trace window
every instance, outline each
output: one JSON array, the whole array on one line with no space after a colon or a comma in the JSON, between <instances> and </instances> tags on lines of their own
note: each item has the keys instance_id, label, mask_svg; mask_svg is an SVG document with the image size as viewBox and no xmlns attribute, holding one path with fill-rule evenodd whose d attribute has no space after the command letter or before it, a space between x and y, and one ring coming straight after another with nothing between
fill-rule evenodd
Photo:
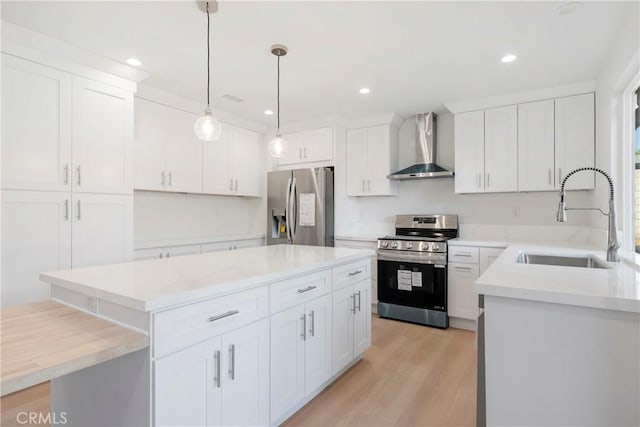
<instances>
[{"instance_id":1,"label":"window","mask_svg":"<svg viewBox=\"0 0 640 427\"><path fill-rule=\"evenodd\" d=\"M640 254L640 87L635 92L634 115L634 122L635 130L634 134L635 154L634 189L634 212L635 246L635 252Z\"/></svg>"}]
</instances>

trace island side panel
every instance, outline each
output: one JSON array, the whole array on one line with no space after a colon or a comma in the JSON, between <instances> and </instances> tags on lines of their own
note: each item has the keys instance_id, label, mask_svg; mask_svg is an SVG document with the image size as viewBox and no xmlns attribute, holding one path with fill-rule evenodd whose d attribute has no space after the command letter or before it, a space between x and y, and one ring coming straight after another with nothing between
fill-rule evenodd
<instances>
[{"instance_id":1,"label":"island side panel","mask_svg":"<svg viewBox=\"0 0 640 427\"><path fill-rule=\"evenodd\" d=\"M51 380L51 412L60 416L64 413L68 426L151 426L151 389L149 347L138 351L62 377Z\"/></svg>"},{"instance_id":2,"label":"island side panel","mask_svg":"<svg viewBox=\"0 0 640 427\"><path fill-rule=\"evenodd\" d=\"M640 425L640 362L640 314L490 296L485 296L486 414L487 425Z\"/></svg>"}]
</instances>

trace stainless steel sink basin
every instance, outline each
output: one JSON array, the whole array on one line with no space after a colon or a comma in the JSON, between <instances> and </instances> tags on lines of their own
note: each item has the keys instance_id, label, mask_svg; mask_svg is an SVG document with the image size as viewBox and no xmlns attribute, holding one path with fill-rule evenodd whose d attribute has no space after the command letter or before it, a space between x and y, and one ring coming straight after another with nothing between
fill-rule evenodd
<instances>
[{"instance_id":1,"label":"stainless steel sink basin","mask_svg":"<svg viewBox=\"0 0 640 427\"><path fill-rule=\"evenodd\" d=\"M550 255L532 254L521 252L518 256L516 260L517 263L530 264L534 264L554 266L576 267L585 268L609 269L609 266L598 258L592 256L578 257L564 256Z\"/></svg>"}]
</instances>

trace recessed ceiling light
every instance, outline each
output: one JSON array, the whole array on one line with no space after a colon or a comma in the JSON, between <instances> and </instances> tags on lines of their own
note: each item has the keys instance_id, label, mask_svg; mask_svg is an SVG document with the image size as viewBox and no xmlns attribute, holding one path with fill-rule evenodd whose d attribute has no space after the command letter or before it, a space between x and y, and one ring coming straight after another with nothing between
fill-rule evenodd
<instances>
[{"instance_id":1,"label":"recessed ceiling light","mask_svg":"<svg viewBox=\"0 0 640 427\"><path fill-rule=\"evenodd\" d=\"M275 113L271 110L266 110L265 109L264 114L270 116L274 114Z\"/></svg>"},{"instance_id":2,"label":"recessed ceiling light","mask_svg":"<svg viewBox=\"0 0 640 427\"><path fill-rule=\"evenodd\" d=\"M582 2L577 1L575 2L569 2L562 5L557 8L555 12L559 15L567 15L574 12L579 9L583 6Z\"/></svg>"},{"instance_id":3,"label":"recessed ceiling light","mask_svg":"<svg viewBox=\"0 0 640 427\"><path fill-rule=\"evenodd\" d=\"M130 58L126 58L125 61L126 63L132 66L138 67L142 65L142 63L139 59L132 57L128 57Z\"/></svg>"},{"instance_id":4,"label":"recessed ceiling light","mask_svg":"<svg viewBox=\"0 0 640 427\"><path fill-rule=\"evenodd\" d=\"M501 60L504 63L510 63L516 60L517 58L517 56L513 54L508 54L504 56L503 56Z\"/></svg>"},{"instance_id":5,"label":"recessed ceiling light","mask_svg":"<svg viewBox=\"0 0 640 427\"><path fill-rule=\"evenodd\" d=\"M361 94L368 94L370 93L370 89L366 87L364 87L359 90L360 95Z\"/></svg>"}]
</instances>

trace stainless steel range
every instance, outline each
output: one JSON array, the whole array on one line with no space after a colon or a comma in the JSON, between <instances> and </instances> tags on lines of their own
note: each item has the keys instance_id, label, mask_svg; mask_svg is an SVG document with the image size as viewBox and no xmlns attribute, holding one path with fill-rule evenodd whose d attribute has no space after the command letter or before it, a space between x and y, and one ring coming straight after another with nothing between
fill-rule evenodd
<instances>
[{"instance_id":1,"label":"stainless steel range","mask_svg":"<svg viewBox=\"0 0 640 427\"><path fill-rule=\"evenodd\" d=\"M447 301L447 240L458 236L458 215L397 215L395 221L396 235L378 239L378 314L383 317L401 320L444 328L448 328Z\"/></svg>"}]
</instances>

